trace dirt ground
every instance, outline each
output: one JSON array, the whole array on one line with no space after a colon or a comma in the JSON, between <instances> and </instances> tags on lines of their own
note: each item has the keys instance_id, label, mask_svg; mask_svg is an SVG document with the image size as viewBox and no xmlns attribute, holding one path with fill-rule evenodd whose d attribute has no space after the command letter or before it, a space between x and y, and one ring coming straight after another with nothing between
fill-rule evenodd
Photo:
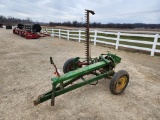
<instances>
[{"instance_id":1,"label":"dirt ground","mask_svg":"<svg viewBox=\"0 0 160 120\"><path fill-rule=\"evenodd\" d=\"M106 53L109 51L116 54L122 58L122 62L116 67L116 71L123 69L128 71L130 75L130 81L128 86L122 95L112 95L109 89L109 80L102 79L96 86L87 85L66 94L56 97L56 102L54 107L50 105L50 100L35 107L33 104L33 100L35 100L39 94L41 94L51 89L51 78L54 77L54 68L50 65L49 58L51 55L55 63L62 73L62 68L65 61L70 58L79 56L80 57L84 57L84 43L80 43L51 37L46 37L32 40L28 40L12 33L12 30L8 30L4 29L0 29L0 120L160 120L160 57L158 56L151 57L150 55L139 53L135 53L98 46L92 46L92 57L98 57L102 53Z\"/></svg>"}]
</instances>

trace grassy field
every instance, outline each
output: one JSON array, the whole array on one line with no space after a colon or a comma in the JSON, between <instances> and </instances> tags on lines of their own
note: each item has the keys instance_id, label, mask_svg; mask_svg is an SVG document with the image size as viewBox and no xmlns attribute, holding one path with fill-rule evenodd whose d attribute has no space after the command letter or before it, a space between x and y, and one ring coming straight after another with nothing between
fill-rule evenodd
<instances>
[{"instance_id":1,"label":"grassy field","mask_svg":"<svg viewBox=\"0 0 160 120\"><path fill-rule=\"evenodd\" d=\"M154 38L145 37L133 36L126 36L122 35L121 34L120 39L127 39L141 41L153 42L154 40ZM109 39L103 38L98 38L100 37L104 37L117 38L117 35L112 34L98 33L97 34L97 40L103 41L107 42L116 43L116 40ZM138 43L129 42L125 41L121 41L118 43L126 45L133 46L148 48L152 48L152 45L148 44ZM79 32L70 31L69 34L72 34L68 36L70 37L73 37L78 39L79 37ZM94 34L95 34L94 32L90 32L90 39L94 39ZM63 34L63 33L67 33L67 31L61 31L61 35L65 36L66 38L67 36L67 34ZM81 32L81 34L84 36L81 36L81 38L85 38L85 32ZM159 49L160 51L160 45L158 45L157 44L156 49ZM59 32L59 30L54 30L54 32ZM53 31L49 30L47 31L50 33ZM160 42L160 38L159 37L158 42Z\"/></svg>"}]
</instances>

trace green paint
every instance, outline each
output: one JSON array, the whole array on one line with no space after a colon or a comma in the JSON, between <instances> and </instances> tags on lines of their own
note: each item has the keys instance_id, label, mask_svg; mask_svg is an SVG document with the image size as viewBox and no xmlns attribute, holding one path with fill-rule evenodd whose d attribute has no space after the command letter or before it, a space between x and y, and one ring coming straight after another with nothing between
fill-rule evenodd
<instances>
[{"instance_id":1,"label":"green paint","mask_svg":"<svg viewBox=\"0 0 160 120\"><path fill-rule=\"evenodd\" d=\"M106 77L107 76L113 76L114 74L114 70L109 70L102 74L100 74L88 80L83 81L68 87L66 86L69 84L77 80L82 76L84 76L91 73L92 72L101 68L105 69L106 66L110 66L108 65L112 62L114 62L115 65L121 62L121 58L113 54L107 53L109 54L101 54L99 57L99 58L92 59L90 60L96 63L91 64L81 68L77 68L76 70L68 72L69 73L64 74L59 77L56 77L51 79L52 83L52 86L55 86L55 91L51 90L48 92L44 94L40 95L36 101L37 104L39 104L52 98L53 101L54 99L54 98L62 94L66 93L70 91L81 87L85 85L101 79ZM64 83L63 85L66 85L63 89L61 86L61 89L56 85ZM78 56L75 61L79 60ZM110 59L107 59L108 58Z\"/></svg>"}]
</instances>

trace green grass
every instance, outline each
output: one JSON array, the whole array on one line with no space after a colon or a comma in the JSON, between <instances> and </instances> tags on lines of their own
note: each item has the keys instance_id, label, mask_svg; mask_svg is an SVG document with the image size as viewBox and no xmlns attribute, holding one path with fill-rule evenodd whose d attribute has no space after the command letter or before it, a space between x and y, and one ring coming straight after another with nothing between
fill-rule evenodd
<instances>
[{"instance_id":1,"label":"green grass","mask_svg":"<svg viewBox=\"0 0 160 120\"><path fill-rule=\"evenodd\" d=\"M127 39L140 41L144 41L153 42L154 40L154 38L145 37L133 36L126 36L122 35L121 34L120 39ZM123 41L118 42L121 44L133 46L141 47L148 48L152 48L152 45L148 44L139 43L135 43ZM109 37L113 38L117 38L117 35L111 34L98 33L97 36ZM108 42L116 43L116 41L114 40L110 40L102 38L98 38L96 39ZM160 46L158 45L157 44L156 49L160 49ZM160 42L160 38L159 37L158 42Z\"/></svg>"},{"instance_id":2,"label":"green grass","mask_svg":"<svg viewBox=\"0 0 160 120\"><path fill-rule=\"evenodd\" d=\"M59 32L59 30L54 30L54 32Z\"/></svg>"},{"instance_id":3,"label":"green grass","mask_svg":"<svg viewBox=\"0 0 160 120\"><path fill-rule=\"evenodd\" d=\"M141 47L148 48L152 48L152 45L145 44L139 43L133 43L121 41L119 43L121 44L133 46Z\"/></svg>"},{"instance_id":4,"label":"green grass","mask_svg":"<svg viewBox=\"0 0 160 120\"><path fill-rule=\"evenodd\" d=\"M135 40L146 41L153 42L154 40L154 38L143 37L131 36L120 36L121 39L128 39Z\"/></svg>"},{"instance_id":5,"label":"green grass","mask_svg":"<svg viewBox=\"0 0 160 120\"><path fill-rule=\"evenodd\" d=\"M79 36L73 35L69 35L69 37L72 37L79 38Z\"/></svg>"},{"instance_id":6,"label":"green grass","mask_svg":"<svg viewBox=\"0 0 160 120\"><path fill-rule=\"evenodd\" d=\"M144 41L153 42L154 40L154 38L145 37L133 36L128 36L120 35L120 39L124 39L128 40L127 39L140 41ZM148 48L152 48L152 45L145 44L141 43L135 43L123 41L118 42L121 44L133 46ZM98 33L97 32L97 36L109 37L112 38L117 38L117 35L112 34ZM97 37L97 40L103 41L107 42L116 43L116 40L107 39L103 38L99 38ZM74 34L78 36L70 35L70 37L72 37L79 38L78 34L80 33L78 32L70 31L69 34ZM94 32L90 32L90 39L94 39L95 38L91 36L95 34ZM157 44L156 49L159 49L160 51L160 45L158 45ZM81 32L82 35L85 35L85 32ZM59 30L54 30L54 32L59 32ZM82 36L80 37L84 39L85 37L86 36ZM67 31L62 31L63 33L67 33ZM160 37L158 40L159 44L160 42ZM53 31L49 30L50 33ZM66 36L68 35L64 35L62 36Z\"/></svg>"},{"instance_id":7,"label":"green grass","mask_svg":"<svg viewBox=\"0 0 160 120\"><path fill-rule=\"evenodd\" d=\"M143 37L135 36L120 36L121 39L127 39L140 41L144 41L153 42L154 40L154 38ZM138 43L133 43L124 41L120 41L120 44L128 45L133 46L141 47L148 48L152 48L152 45L148 44Z\"/></svg>"},{"instance_id":8,"label":"green grass","mask_svg":"<svg viewBox=\"0 0 160 120\"><path fill-rule=\"evenodd\" d=\"M97 40L106 42L115 43L117 42L114 40L107 39L101 38L97 38Z\"/></svg>"},{"instance_id":9,"label":"green grass","mask_svg":"<svg viewBox=\"0 0 160 120\"><path fill-rule=\"evenodd\" d=\"M160 50L160 46L156 46L156 49Z\"/></svg>"},{"instance_id":10,"label":"green grass","mask_svg":"<svg viewBox=\"0 0 160 120\"><path fill-rule=\"evenodd\" d=\"M160 51L160 45L158 45L157 44L156 49L159 49ZM158 42L160 43L160 38L158 38Z\"/></svg>"},{"instance_id":11,"label":"green grass","mask_svg":"<svg viewBox=\"0 0 160 120\"><path fill-rule=\"evenodd\" d=\"M110 34L98 33L97 32L97 36L109 37L113 38L117 38L117 35Z\"/></svg>"},{"instance_id":12,"label":"green grass","mask_svg":"<svg viewBox=\"0 0 160 120\"><path fill-rule=\"evenodd\" d=\"M80 34L77 32L69 32L69 34Z\"/></svg>"}]
</instances>

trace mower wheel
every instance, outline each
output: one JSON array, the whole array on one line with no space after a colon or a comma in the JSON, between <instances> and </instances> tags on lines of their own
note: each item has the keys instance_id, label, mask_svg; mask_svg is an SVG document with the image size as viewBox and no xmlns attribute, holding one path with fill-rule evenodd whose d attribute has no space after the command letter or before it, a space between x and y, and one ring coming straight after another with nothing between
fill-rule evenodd
<instances>
[{"instance_id":1,"label":"mower wheel","mask_svg":"<svg viewBox=\"0 0 160 120\"><path fill-rule=\"evenodd\" d=\"M127 87L129 80L129 76L128 72L124 70L119 70L121 71L116 72L112 78L110 82L109 88L110 86L110 90L113 94L117 95L121 94L125 89Z\"/></svg>"},{"instance_id":2,"label":"mower wheel","mask_svg":"<svg viewBox=\"0 0 160 120\"><path fill-rule=\"evenodd\" d=\"M74 59L76 58L71 58L69 59L64 63L63 70L64 73L68 73L67 72L75 70L74 65Z\"/></svg>"}]
</instances>

